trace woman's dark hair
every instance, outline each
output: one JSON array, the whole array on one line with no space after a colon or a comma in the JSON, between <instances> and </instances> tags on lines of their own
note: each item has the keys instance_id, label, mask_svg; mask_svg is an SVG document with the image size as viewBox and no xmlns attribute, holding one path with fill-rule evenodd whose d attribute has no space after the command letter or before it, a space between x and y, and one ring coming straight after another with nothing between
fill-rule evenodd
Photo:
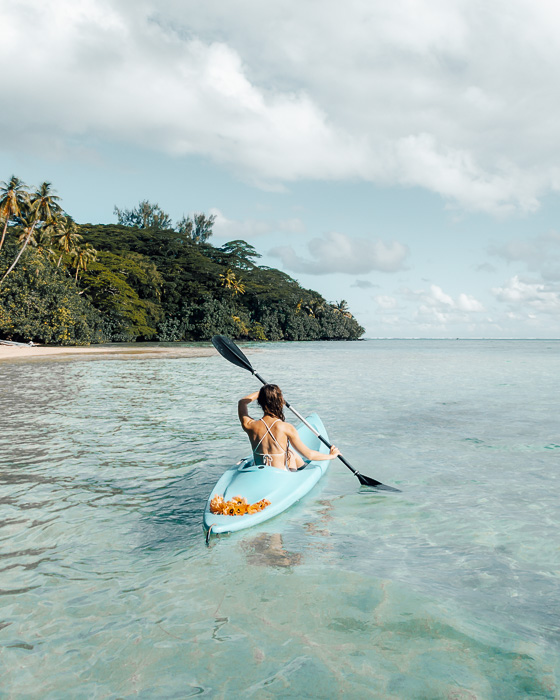
<instances>
[{"instance_id":1,"label":"woman's dark hair","mask_svg":"<svg viewBox=\"0 0 560 700\"><path fill-rule=\"evenodd\" d=\"M265 414L269 414L278 418L283 421L285 420L284 412L283 408L285 403L281 390L276 384L266 384L261 387L257 400L259 405Z\"/></svg>"}]
</instances>

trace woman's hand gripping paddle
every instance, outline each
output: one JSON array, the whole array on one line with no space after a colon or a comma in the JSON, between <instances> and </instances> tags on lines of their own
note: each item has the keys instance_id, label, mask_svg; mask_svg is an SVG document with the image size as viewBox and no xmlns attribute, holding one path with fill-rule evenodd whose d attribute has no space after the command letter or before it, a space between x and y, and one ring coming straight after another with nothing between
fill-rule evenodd
<instances>
[{"instance_id":1,"label":"woman's hand gripping paddle","mask_svg":"<svg viewBox=\"0 0 560 700\"><path fill-rule=\"evenodd\" d=\"M253 368L250 362L243 353L232 340L225 336L221 335L216 335L212 337L212 342L217 351L227 360L233 364L242 368L252 373L263 384L268 384ZM351 465L340 453L338 457L348 469L350 469L360 482L361 485L390 491L399 492L400 490L390 486L385 485L374 479L363 475L351 466ZM311 426L299 412L294 409L287 401L285 406L300 420L330 449L332 445Z\"/></svg>"}]
</instances>

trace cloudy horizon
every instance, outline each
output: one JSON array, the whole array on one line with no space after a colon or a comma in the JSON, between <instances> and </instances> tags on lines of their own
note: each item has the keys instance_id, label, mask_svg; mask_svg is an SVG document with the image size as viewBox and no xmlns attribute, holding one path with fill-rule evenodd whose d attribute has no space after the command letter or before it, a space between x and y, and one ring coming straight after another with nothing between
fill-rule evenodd
<instances>
[{"instance_id":1,"label":"cloudy horizon","mask_svg":"<svg viewBox=\"0 0 560 700\"><path fill-rule=\"evenodd\" d=\"M214 243L245 237L263 256L261 263L279 267L332 301L345 298L369 337L560 338L560 236L557 223L560 183L560 136L556 118L560 101L555 80L560 51L557 39L560 9L550 1L500 0L491 4L455 0L397 0L391 4L350 0L342 6L329 0L300 4L287 0L270 6L251 0L199 4L188 0L43 0L0 1L1 121L0 180L16 174L30 184L51 180L77 221L113 222L112 206L129 207L148 197L176 218L201 209L216 216Z\"/></svg>"}]
</instances>

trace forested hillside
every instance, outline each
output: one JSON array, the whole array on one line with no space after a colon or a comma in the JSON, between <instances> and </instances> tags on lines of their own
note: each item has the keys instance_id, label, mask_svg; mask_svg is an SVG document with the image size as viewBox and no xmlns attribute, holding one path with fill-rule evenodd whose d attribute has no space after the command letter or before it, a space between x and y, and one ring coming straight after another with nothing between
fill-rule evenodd
<instances>
[{"instance_id":1,"label":"forested hillside","mask_svg":"<svg viewBox=\"0 0 560 700\"><path fill-rule=\"evenodd\" d=\"M239 239L215 247L210 241L214 219L198 213L174 223L158 205L143 201L133 210L114 209L118 224L77 224L63 209L49 182L30 192L17 177L0 185L0 338L58 344L81 344L116 341L175 341L206 340L218 332L239 339L274 340L358 339L364 332L347 308L346 302L328 303L319 293L304 288L282 271L257 264L261 256L251 244Z\"/></svg>"}]
</instances>

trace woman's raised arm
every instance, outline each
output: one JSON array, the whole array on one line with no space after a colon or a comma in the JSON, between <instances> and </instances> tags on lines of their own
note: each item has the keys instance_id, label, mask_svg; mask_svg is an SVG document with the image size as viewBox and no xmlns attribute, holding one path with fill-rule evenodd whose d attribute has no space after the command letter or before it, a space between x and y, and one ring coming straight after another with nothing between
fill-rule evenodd
<instances>
[{"instance_id":1,"label":"woman's raised arm","mask_svg":"<svg viewBox=\"0 0 560 700\"><path fill-rule=\"evenodd\" d=\"M249 415L248 410L249 404L256 400L260 392L254 392L238 400L238 413L239 419L244 429L252 420Z\"/></svg>"}]
</instances>

